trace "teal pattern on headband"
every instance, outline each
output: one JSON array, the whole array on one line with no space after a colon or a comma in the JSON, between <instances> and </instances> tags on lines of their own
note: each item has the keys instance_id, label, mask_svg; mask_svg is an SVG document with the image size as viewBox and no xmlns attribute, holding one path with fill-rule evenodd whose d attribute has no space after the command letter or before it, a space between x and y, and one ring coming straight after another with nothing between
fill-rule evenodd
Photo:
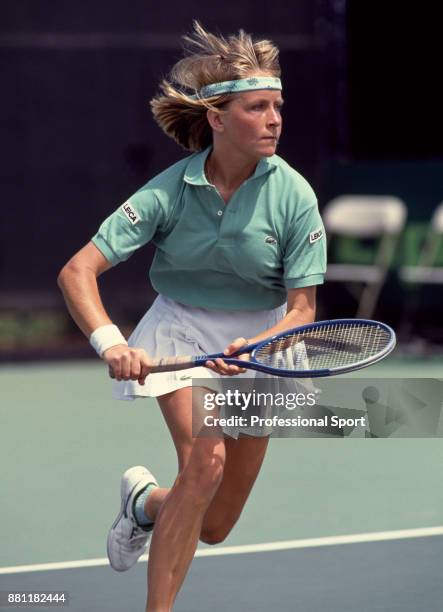
<instances>
[{"instance_id":1,"label":"teal pattern on headband","mask_svg":"<svg viewBox=\"0 0 443 612\"><path fill-rule=\"evenodd\" d=\"M199 93L192 96L191 97L195 99L202 98L207 98L222 94L228 94L239 93L249 91L266 89L271 90L282 90L281 80L276 77L270 77L256 76L258 77L253 77L210 84L202 87Z\"/></svg>"}]
</instances>

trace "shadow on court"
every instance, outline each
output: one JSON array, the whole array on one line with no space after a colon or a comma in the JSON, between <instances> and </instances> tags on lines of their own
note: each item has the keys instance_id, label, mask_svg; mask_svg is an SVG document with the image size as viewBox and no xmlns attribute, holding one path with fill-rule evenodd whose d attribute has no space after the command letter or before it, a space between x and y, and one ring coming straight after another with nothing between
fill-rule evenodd
<instances>
[{"instance_id":1,"label":"shadow on court","mask_svg":"<svg viewBox=\"0 0 443 612\"><path fill-rule=\"evenodd\" d=\"M323 612L387 611L418 612L440 612L442 608L443 592L441 569L443 562L443 536L381 542L327 546L315 548L196 558L174 608L178 612L236 611ZM128 573L117 574L108 567L28 573L0 576L0 590L47 591L65 590L69 593L69 612L111 612L116 611L140 612L144 611L145 563L140 563ZM39 611L48 612L53 608L39 606Z\"/></svg>"}]
</instances>

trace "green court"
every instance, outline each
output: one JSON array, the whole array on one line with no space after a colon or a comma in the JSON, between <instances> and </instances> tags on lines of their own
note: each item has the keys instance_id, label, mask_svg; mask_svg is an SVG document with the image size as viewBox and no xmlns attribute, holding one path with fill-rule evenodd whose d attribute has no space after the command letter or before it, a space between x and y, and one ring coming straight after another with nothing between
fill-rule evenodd
<instances>
[{"instance_id":1,"label":"green court","mask_svg":"<svg viewBox=\"0 0 443 612\"><path fill-rule=\"evenodd\" d=\"M107 531L118 506L118 486L120 475L128 466L147 463L163 485L172 482L176 468L175 453L155 401L118 402L112 399L105 369L99 361L4 366L0 371L2 394L1 411L2 519L1 526L1 567L103 557ZM271 439L270 449L259 479L240 521L225 544L234 545L443 525L443 490L438 484L439 467L443 462L443 447L440 439L297 439ZM361 376L439 377L442 361L399 360L393 357L384 363L355 374Z\"/></svg>"},{"instance_id":2,"label":"green court","mask_svg":"<svg viewBox=\"0 0 443 612\"><path fill-rule=\"evenodd\" d=\"M278 601L277 610L296 610L296 601L302 610L354 610L355 600L365 600L364 610L440 610L441 582L437 570L443 559L443 494L439 474L443 459L443 447L439 438L392 439L318 438L272 439L264 467L239 523L225 542L217 547L201 546L176 606L177 611L232 610L267 610ZM2 519L0 526L0 591L68 589L71 612L142 609L146 570L142 561L129 573L117 576L107 565L105 544L108 529L119 505L118 490L121 472L133 464L147 464L164 486L172 482L176 468L175 452L155 401L121 402L111 399L106 369L97 359L92 361L2 366L0 373L2 393L1 411ZM353 374L362 377L440 377L442 360L408 360L392 357L383 363ZM371 574L370 587L365 574Z\"/></svg>"}]
</instances>

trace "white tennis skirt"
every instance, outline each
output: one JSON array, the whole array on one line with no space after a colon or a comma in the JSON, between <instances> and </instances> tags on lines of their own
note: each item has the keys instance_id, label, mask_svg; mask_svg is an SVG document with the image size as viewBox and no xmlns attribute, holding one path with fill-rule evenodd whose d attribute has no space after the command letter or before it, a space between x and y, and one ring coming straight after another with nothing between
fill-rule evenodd
<instances>
[{"instance_id":1,"label":"white tennis skirt","mask_svg":"<svg viewBox=\"0 0 443 612\"><path fill-rule=\"evenodd\" d=\"M253 311L240 311L212 310L184 305L160 294L133 331L128 340L129 346L143 348L151 358L156 358L183 355L196 355L221 352L237 337L250 338L273 326L286 315L286 304L271 310ZM113 397L122 400L133 400L146 397L158 397L178 389L198 384L219 392L221 387L220 380L222 376L205 367L198 367L178 371L149 374L143 386L136 381L113 381ZM264 374L249 370L232 378L247 378L252 379L257 376L271 378ZM247 428L243 432L252 435L268 435L272 431ZM223 432L236 438L243 429L234 427L225 427ZM289 379L280 382L290 383ZM296 381L291 381L292 385L296 385Z\"/></svg>"}]
</instances>

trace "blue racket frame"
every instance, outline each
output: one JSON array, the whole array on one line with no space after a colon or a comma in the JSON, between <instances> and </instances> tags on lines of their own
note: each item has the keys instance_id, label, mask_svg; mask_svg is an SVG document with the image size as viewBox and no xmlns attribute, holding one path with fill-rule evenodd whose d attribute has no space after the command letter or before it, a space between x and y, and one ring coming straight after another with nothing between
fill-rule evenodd
<instances>
[{"instance_id":1,"label":"blue racket frame","mask_svg":"<svg viewBox=\"0 0 443 612\"><path fill-rule=\"evenodd\" d=\"M235 365L245 368L245 362L234 357L241 354L251 353L250 361L246 363L246 367L252 362L254 365L253 369L257 371L282 377L299 378L307 378L324 377L352 372L374 364L380 361L392 352L396 345L396 336L394 330L387 324L372 320L360 319L338 319L319 321L294 328L267 338L259 342L253 344L247 345L231 356L227 357L223 352L214 354L202 355L196 356L193 360L194 366L204 366L207 361L222 358L228 365ZM283 338L294 333L300 333L307 330L318 328L328 324L355 324L381 328L390 334L391 340L385 348L380 353L355 363L327 369L307 370L290 370L273 368L262 364L255 359L255 353L263 346L276 339Z\"/></svg>"}]
</instances>

